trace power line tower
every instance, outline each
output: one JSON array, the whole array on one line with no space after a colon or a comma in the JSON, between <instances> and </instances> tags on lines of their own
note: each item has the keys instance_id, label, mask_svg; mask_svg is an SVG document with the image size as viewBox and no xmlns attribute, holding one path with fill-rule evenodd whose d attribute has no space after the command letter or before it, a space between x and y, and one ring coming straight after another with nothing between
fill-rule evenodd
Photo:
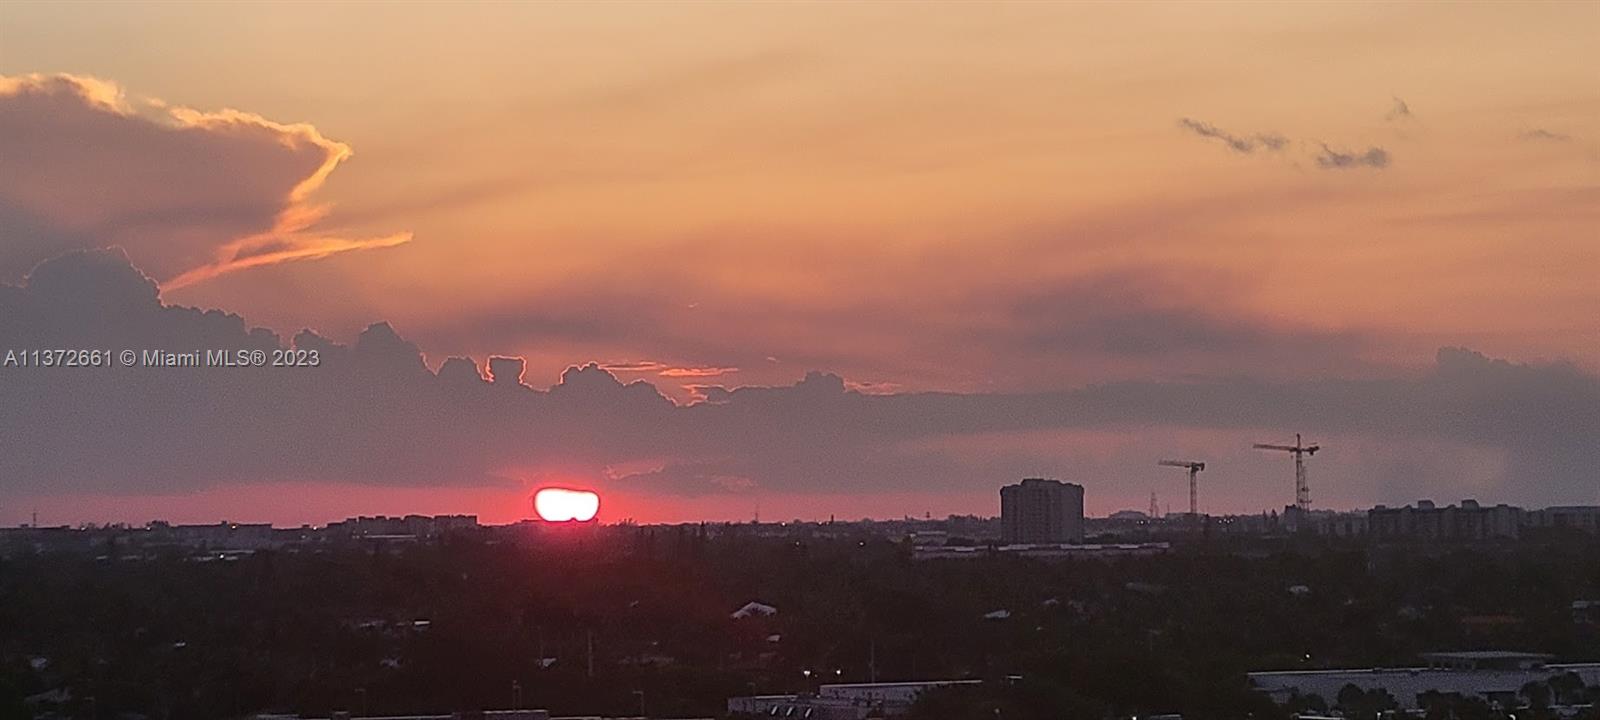
<instances>
[{"instance_id":1,"label":"power line tower","mask_svg":"<svg viewBox=\"0 0 1600 720\"><path fill-rule=\"evenodd\" d=\"M1192 518L1198 519L1197 478L1198 473L1206 469L1206 463L1195 461L1161 460L1158 465L1163 466L1184 468L1188 470L1189 484L1189 513Z\"/></svg>"},{"instance_id":2,"label":"power line tower","mask_svg":"<svg viewBox=\"0 0 1600 720\"><path fill-rule=\"evenodd\" d=\"M1256 443L1252 446L1256 449L1282 451L1289 452L1294 456L1296 485L1296 507L1303 511L1310 510L1310 494L1304 460L1305 456L1314 455L1320 448L1318 444L1305 445L1302 440L1301 435L1297 432L1294 446Z\"/></svg>"}]
</instances>

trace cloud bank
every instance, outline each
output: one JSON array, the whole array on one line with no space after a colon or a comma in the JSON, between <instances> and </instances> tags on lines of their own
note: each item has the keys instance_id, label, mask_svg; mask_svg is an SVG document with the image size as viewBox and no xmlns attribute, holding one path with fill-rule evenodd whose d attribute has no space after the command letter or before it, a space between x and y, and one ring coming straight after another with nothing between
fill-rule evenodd
<instances>
[{"instance_id":1,"label":"cloud bank","mask_svg":"<svg viewBox=\"0 0 1600 720\"><path fill-rule=\"evenodd\" d=\"M192 350L295 348L319 354L316 368L0 368L1 496L86 492L167 493L262 482L350 482L389 486L487 486L555 476L639 494L706 495L763 492L880 493L988 486L1071 448L1020 450L1009 439L1056 433L1147 434L1161 428L1214 433L1288 427L1326 435L1364 436L1407 449L1413 443L1479 448L1507 459L1506 468L1480 491L1554 501L1590 499L1600 458L1600 378L1569 366L1514 364L1462 349L1443 349L1427 373L1355 380L1333 378L1273 382L1241 377L1129 382L1029 393L869 392L826 372L812 372L792 385L765 387L700 386L703 402L676 405L643 380L625 383L596 363L570 367L555 385L539 388L518 358L492 357L487 373L470 358L450 358L431 371L420 349L384 322L369 326L350 346L304 331L287 340L229 313L163 305L158 286L116 251L81 251L42 263L20 286L0 286L0 347L85 347ZM1413 486L1448 498L1460 493L1448 467L1430 469Z\"/></svg>"},{"instance_id":2,"label":"cloud bank","mask_svg":"<svg viewBox=\"0 0 1600 720\"><path fill-rule=\"evenodd\" d=\"M0 76L0 137L5 137L5 157L0 169L0 280L17 281L35 264L68 250L120 246L144 269L173 288L244 268L404 243L409 234L370 238L339 237L316 229L329 210L310 199L336 167L352 155L349 146L327 138L310 124L285 124L235 109L205 112L148 99L129 100L121 87L98 79L68 75Z\"/></svg>"}]
</instances>

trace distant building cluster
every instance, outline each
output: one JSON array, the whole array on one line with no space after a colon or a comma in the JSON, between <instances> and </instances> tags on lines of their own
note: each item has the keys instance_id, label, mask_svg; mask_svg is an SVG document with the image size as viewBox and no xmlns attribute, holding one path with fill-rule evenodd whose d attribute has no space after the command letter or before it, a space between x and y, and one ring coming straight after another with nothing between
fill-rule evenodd
<instances>
[{"instance_id":1,"label":"distant building cluster","mask_svg":"<svg viewBox=\"0 0 1600 720\"><path fill-rule=\"evenodd\" d=\"M457 531L478 529L479 525L476 515L442 515L436 516L408 515L403 517L373 516L360 516L329 524L326 529L329 533L341 534L350 537L374 537L394 536L433 537Z\"/></svg>"},{"instance_id":2,"label":"distant building cluster","mask_svg":"<svg viewBox=\"0 0 1600 720\"><path fill-rule=\"evenodd\" d=\"M957 559L970 559L997 556L1025 557L1040 559L1109 559L1121 557L1155 555L1169 552L1172 545L1168 542L1145 542L1140 543L1090 544L1013 544L974 546L936 545L914 545L912 558L916 560Z\"/></svg>"},{"instance_id":3,"label":"distant building cluster","mask_svg":"<svg viewBox=\"0 0 1600 720\"><path fill-rule=\"evenodd\" d=\"M1179 514L1162 517L1127 509L1103 518L1085 518L1085 487L1053 479L1027 478L1000 489L1000 517L961 516L842 521L730 522L641 527L630 522L567 531L636 535L642 543L779 538L796 540L877 539L905 542L914 560L963 559L1002 555L1037 558L1105 558L1166 553L1173 543L1200 533L1227 536L1273 536L1302 535L1369 540L1375 542L1513 542L1531 533L1600 533L1600 506L1561 506L1530 510L1504 504L1484 505L1470 499L1443 507L1425 499L1413 505L1343 512L1286 506L1282 512L1225 516ZM519 542L550 532L562 533L561 524L529 520L501 526L481 526L476 515L357 516L323 526L281 528L262 523L173 524L157 521L138 528L119 525L0 528L0 557L22 552L66 551L131 560L157 553L186 553L195 561L228 561L262 550L348 544L389 552L459 534L486 534Z\"/></svg>"},{"instance_id":4,"label":"distant building cluster","mask_svg":"<svg viewBox=\"0 0 1600 720\"><path fill-rule=\"evenodd\" d=\"M1418 667L1255 672L1249 674L1250 684L1280 704L1316 697L1329 706L1351 687L1363 692L1385 694L1403 710L1412 711L1420 709L1428 693L1452 693L1493 703L1520 707L1519 694L1531 684L1545 684L1558 677L1571 676L1586 684L1600 684L1600 663L1549 664L1550 655L1502 651L1429 652L1421 657L1425 665Z\"/></svg>"},{"instance_id":5,"label":"distant building cluster","mask_svg":"<svg viewBox=\"0 0 1600 720\"><path fill-rule=\"evenodd\" d=\"M667 552L710 540L727 541L782 539L799 542L878 539L896 542L913 535L966 546L993 544L999 534L999 519L974 516L841 521L734 522L642 526L627 522L607 525L560 523L526 520L504 525L481 525L475 515L359 516L321 526L277 527L263 523L171 524L160 520L143 525L24 526L0 529L0 557L30 553L62 552L110 560L129 561L178 555L195 562L228 562L265 550L300 552L342 547L398 554L415 545L435 543L451 537L476 537L492 542L527 543L548 536L597 536L619 541L610 546L644 552Z\"/></svg>"},{"instance_id":6,"label":"distant building cluster","mask_svg":"<svg viewBox=\"0 0 1600 720\"><path fill-rule=\"evenodd\" d=\"M1298 521L1306 530L1320 535L1343 537L1367 537L1380 541L1426 541L1457 542L1514 540L1531 530L1563 530L1600 535L1600 506L1568 506L1529 510L1505 504L1486 506L1468 498L1457 505L1440 506L1428 500L1397 508L1378 506L1364 512L1346 513L1318 512L1307 515Z\"/></svg>"},{"instance_id":7,"label":"distant building cluster","mask_svg":"<svg viewBox=\"0 0 1600 720\"><path fill-rule=\"evenodd\" d=\"M1224 535L1272 535L1305 534L1335 538L1364 538L1379 542L1488 542L1516 540L1531 532L1575 532L1600 535L1600 506L1564 506L1530 510L1505 504L1483 505L1469 498L1456 505L1441 506L1427 500L1402 507L1379 506L1356 511L1304 510L1290 505L1281 511L1254 515L1207 516L1198 524L1208 532ZM1153 517L1143 512L1124 510L1107 517L1086 520L1089 535L1121 536L1192 531L1198 523L1188 516Z\"/></svg>"},{"instance_id":8,"label":"distant building cluster","mask_svg":"<svg viewBox=\"0 0 1600 720\"><path fill-rule=\"evenodd\" d=\"M928 689L948 686L981 684L982 680L946 680L940 681L826 684L819 686L815 692L791 694L763 695L729 698L727 705L728 714L734 718L757 717L805 718L809 720L860 720L901 716L909 712L919 695Z\"/></svg>"},{"instance_id":9,"label":"distant building cluster","mask_svg":"<svg viewBox=\"0 0 1600 720\"><path fill-rule=\"evenodd\" d=\"M173 524L158 520L142 526L22 527L0 529L0 556L25 550L93 553L108 559L136 559L152 553L182 553L197 561L227 561L262 550L289 548L332 543L362 542L375 547L391 548L438 538L454 533L476 531L481 528L475 515L408 516L402 517L368 516L352 518L321 527L305 526L283 529L264 523Z\"/></svg>"}]
</instances>

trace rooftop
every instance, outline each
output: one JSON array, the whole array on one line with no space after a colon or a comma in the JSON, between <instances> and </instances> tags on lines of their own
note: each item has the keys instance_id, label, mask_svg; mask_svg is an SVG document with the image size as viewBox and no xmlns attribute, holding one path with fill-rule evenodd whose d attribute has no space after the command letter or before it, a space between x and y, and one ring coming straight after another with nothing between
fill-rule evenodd
<instances>
[{"instance_id":1,"label":"rooftop","mask_svg":"<svg viewBox=\"0 0 1600 720\"><path fill-rule=\"evenodd\" d=\"M1539 660L1544 661L1553 660L1556 656L1549 654L1494 650L1488 651L1457 651L1424 653L1420 656L1425 660Z\"/></svg>"}]
</instances>

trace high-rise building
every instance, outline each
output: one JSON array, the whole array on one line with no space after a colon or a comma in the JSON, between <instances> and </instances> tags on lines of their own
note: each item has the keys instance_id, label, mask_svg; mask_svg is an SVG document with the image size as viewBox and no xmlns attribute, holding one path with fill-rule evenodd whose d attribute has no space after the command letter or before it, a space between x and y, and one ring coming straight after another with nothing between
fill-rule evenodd
<instances>
[{"instance_id":1,"label":"high-rise building","mask_svg":"<svg viewBox=\"0 0 1600 720\"><path fill-rule=\"evenodd\" d=\"M1028 478L1017 484L1000 488L1002 539L1009 543L1081 543L1084 537L1084 490L1082 486L1050 479Z\"/></svg>"}]
</instances>

